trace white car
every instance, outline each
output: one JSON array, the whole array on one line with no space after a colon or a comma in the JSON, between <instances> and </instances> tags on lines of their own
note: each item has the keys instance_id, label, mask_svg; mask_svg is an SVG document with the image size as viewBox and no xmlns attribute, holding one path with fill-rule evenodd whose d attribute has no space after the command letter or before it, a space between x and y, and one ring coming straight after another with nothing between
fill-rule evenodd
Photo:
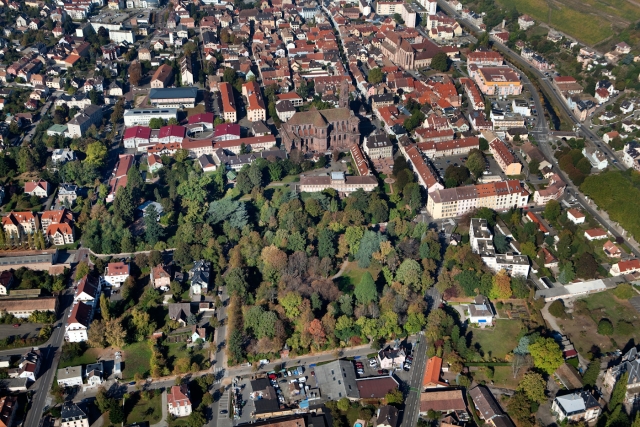
<instances>
[{"instance_id":1,"label":"white car","mask_svg":"<svg viewBox=\"0 0 640 427\"><path fill-rule=\"evenodd\" d=\"M374 359L370 359L369 362L370 367L376 367L377 365L377 361Z\"/></svg>"}]
</instances>

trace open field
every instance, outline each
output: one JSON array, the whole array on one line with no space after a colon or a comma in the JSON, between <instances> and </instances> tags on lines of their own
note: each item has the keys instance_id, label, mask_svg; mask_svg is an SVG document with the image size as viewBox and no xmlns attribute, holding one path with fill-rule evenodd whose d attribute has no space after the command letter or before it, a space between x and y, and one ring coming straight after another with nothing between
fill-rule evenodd
<instances>
[{"instance_id":1,"label":"open field","mask_svg":"<svg viewBox=\"0 0 640 427\"><path fill-rule=\"evenodd\" d=\"M62 360L61 358L58 368L64 368L72 366L86 365L87 364L95 363L99 355L100 350L96 348L89 348L81 355L77 357L73 358L69 360Z\"/></svg>"},{"instance_id":2,"label":"open field","mask_svg":"<svg viewBox=\"0 0 640 427\"><path fill-rule=\"evenodd\" d=\"M148 374L150 367L151 350L150 350L148 342L144 341L131 344L124 348L124 362L123 379L132 379L137 371L138 372L143 375Z\"/></svg>"},{"instance_id":3,"label":"open field","mask_svg":"<svg viewBox=\"0 0 640 427\"><path fill-rule=\"evenodd\" d=\"M354 288L360 281L365 272L369 271L373 277L374 281L378 279L379 270L371 267L367 268L368 269L358 267L357 261L354 261L349 263L349 264L342 276L335 280L340 290L347 293L352 293Z\"/></svg>"},{"instance_id":4,"label":"open field","mask_svg":"<svg viewBox=\"0 0 640 427\"><path fill-rule=\"evenodd\" d=\"M471 329L472 337L471 347L477 347L484 353L486 357L496 358L501 360L518 345L517 337L522 327L522 323L516 320L496 319L494 328L486 329Z\"/></svg>"},{"instance_id":5,"label":"open field","mask_svg":"<svg viewBox=\"0 0 640 427\"><path fill-rule=\"evenodd\" d=\"M484 381L489 384L493 381L493 386L510 389L516 389L526 370L522 368L515 379L513 376L512 366L496 366L494 369L493 379L488 378L485 371L482 369L472 372L473 377L476 382Z\"/></svg>"},{"instance_id":6,"label":"open field","mask_svg":"<svg viewBox=\"0 0 640 427\"><path fill-rule=\"evenodd\" d=\"M618 300L611 290L605 292L592 295L582 299L587 305L587 314L578 314L574 311L572 319L558 319L558 323L578 351L584 355L595 346L602 352L614 351L618 348L622 349L634 335L621 335L617 329L619 322L627 322L633 325L633 330L637 331L640 326L640 320L638 320L638 314L628 301ZM597 334L597 323L604 318L608 319L614 326L614 334L610 337Z\"/></svg>"},{"instance_id":7,"label":"open field","mask_svg":"<svg viewBox=\"0 0 640 427\"><path fill-rule=\"evenodd\" d=\"M526 13L530 15L539 23L546 23L560 31L590 45L598 44L614 34L614 28L626 27L630 22L640 19L640 6L625 0L583 0L579 1L571 0L560 1L537 0L499 0L500 4L505 7L515 6L520 13Z\"/></svg>"},{"instance_id":8,"label":"open field","mask_svg":"<svg viewBox=\"0 0 640 427\"><path fill-rule=\"evenodd\" d=\"M160 393L147 400L142 397L141 393L132 393L130 398L125 403L126 422L130 424L137 423L141 423L147 421L151 424L159 422L162 416L162 409L161 407L162 397Z\"/></svg>"}]
</instances>

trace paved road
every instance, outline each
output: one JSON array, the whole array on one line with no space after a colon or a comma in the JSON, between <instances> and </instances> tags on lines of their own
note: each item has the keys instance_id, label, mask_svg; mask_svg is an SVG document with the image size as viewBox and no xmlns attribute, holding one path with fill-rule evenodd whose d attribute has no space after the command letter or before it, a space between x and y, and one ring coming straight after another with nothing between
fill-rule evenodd
<instances>
[{"instance_id":1,"label":"paved road","mask_svg":"<svg viewBox=\"0 0 640 427\"><path fill-rule=\"evenodd\" d=\"M65 325L71 308L72 296L72 290L67 288L64 295L60 296L60 304L62 311L61 327L55 328L51 338L46 346L41 346L42 356L42 363L40 369L40 376L30 389L36 393L33 395L31 408L27 414L24 425L27 426L37 426L44 410L46 406L50 405L52 399L49 395L61 354L61 350L64 339Z\"/></svg>"},{"instance_id":2,"label":"paved road","mask_svg":"<svg viewBox=\"0 0 640 427\"><path fill-rule=\"evenodd\" d=\"M426 367L427 355L426 356L427 345L426 340L422 332L416 336L417 343L412 353L414 358L412 365L412 374L406 391L405 404L401 427L412 427L416 426L420 410L420 394L422 390L422 383Z\"/></svg>"}]
</instances>

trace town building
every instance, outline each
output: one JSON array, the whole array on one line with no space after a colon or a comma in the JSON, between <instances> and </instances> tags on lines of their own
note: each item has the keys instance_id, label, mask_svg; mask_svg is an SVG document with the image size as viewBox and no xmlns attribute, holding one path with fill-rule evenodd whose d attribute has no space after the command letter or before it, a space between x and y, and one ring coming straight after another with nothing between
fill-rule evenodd
<instances>
[{"instance_id":1,"label":"town building","mask_svg":"<svg viewBox=\"0 0 640 427\"><path fill-rule=\"evenodd\" d=\"M622 163L628 168L632 168L640 172L640 144L634 141L631 142L624 145Z\"/></svg>"},{"instance_id":2,"label":"town building","mask_svg":"<svg viewBox=\"0 0 640 427\"><path fill-rule=\"evenodd\" d=\"M419 410L420 415L425 416L431 411L436 411L444 415L453 414L462 419L467 419L465 400L462 389L450 389L449 390L435 391L431 390L420 393Z\"/></svg>"},{"instance_id":3,"label":"town building","mask_svg":"<svg viewBox=\"0 0 640 427\"><path fill-rule=\"evenodd\" d=\"M496 162L503 172L508 176L515 176L520 174L522 166L506 144L501 140L496 138L489 143L490 151L493 155Z\"/></svg>"},{"instance_id":4,"label":"town building","mask_svg":"<svg viewBox=\"0 0 640 427\"><path fill-rule=\"evenodd\" d=\"M501 254L497 254L493 245L493 235L489 228L486 220L479 218L472 218L471 220L469 233L472 252L480 255L483 262L495 273L503 270L512 276L520 276L527 277L529 272L529 261L527 256L523 255Z\"/></svg>"},{"instance_id":5,"label":"town building","mask_svg":"<svg viewBox=\"0 0 640 427\"><path fill-rule=\"evenodd\" d=\"M93 307L82 302L78 302L73 307L67 321L65 335L65 341L70 342L83 342L88 340L88 331L93 315Z\"/></svg>"},{"instance_id":6,"label":"town building","mask_svg":"<svg viewBox=\"0 0 640 427\"><path fill-rule=\"evenodd\" d=\"M449 387L449 384L445 382L440 380L440 376L442 368L443 359L440 357L434 356L428 359L426 368L425 373L423 379L422 388L425 390L430 388L434 388Z\"/></svg>"},{"instance_id":7,"label":"town building","mask_svg":"<svg viewBox=\"0 0 640 427\"><path fill-rule=\"evenodd\" d=\"M127 181L127 176L129 169L133 166L135 159L134 155L130 154L120 154L119 158L109 183L109 193L106 198L106 202L109 203L115 199L116 192L121 188L126 187Z\"/></svg>"},{"instance_id":8,"label":"town building","mask_svg":"<svg viewBox=\"0 0 640 427\"><path fill-rule=\"evenodd\" d=\"M613 276L618 276L635 273L640 271L640 260L636 259L631 259L633 260L621 261L616 264L613 264L609 272Z\"/></svg>"},{"instance_id":9,"label":"town building","mask_svg":"<svg viewBox=\"0 0 640 427\"><path fill-rule=\"evenodd\" d=\"M468 305L469 322L473 324L477 324L481 326L492 326L493 323L494 313L488 298L482 295L476 295L475 299L473 304Z\"/></svg>"},{"instance_id":10,"label":"town building","mask_svg":"<svg viewBox=\"0 0 640 427\"><path fill-rule=\"evenodd\" d=\"M24 187L24 192L32 196L36 196L40 198L46 198L49 194L50 189L50 185L47 181L41 180L33 181L25 182Z\"/></svg>"},{"instance_id":11,"label":"town building","mask_svg":"<svg viewBox=\"0 0 640 427\"><path fill-rule=\"evenodd\" d=\"M527 204L529 194L518 180L508 180L489 183L453 188L435 190L428 195L427 210L434 219L448 218L461 216L477 208L484 207L500 211L504 211L514 208L524 208Z\"/></svg>"},{"instance_id":12,"label":"town building","mask_svg":"<svg viewBox=\"0 0 640 427\"><path fill-rule=\"evenodd\" d=\"M173 81L173 71L172 67L166 64L162 64L154 73L151 79L151 83L150 84L151 88L166 88L172 85Z\"/></svg>"},{"instance_id":13,"label":"town building","mask_svg":"<svg viewBox=\"0 0 640 427\"><path fill-rule=\"evenodd\" d=\"M107 264L103 275L101 279L104 285L107 286L118 288L126 281L130 274L130 266L123 262L114 262Z\"/></svg>"},{"instance_id":14,"label":"town building","mask_svg":"<svg viewBox=\"0 0 640 427\"><path fill-rule=\"evenodd\" d=\"M89 420L86 412L81 409L78 404L71 402L64 402L64 403L61 409L61 422L60 427L89 427Z\"/></svg>"},{"instance_id":15,"label":"town building","mask_svg":"<svg viewBox=\"0 0 640 427\"><path fill-rule=\"evenodd\" d=\"M189 392L186 384L172 386L170 390L167 394L167 398L168 412L175 417L186 417L190 415L192 411L192 404L189 398Z\"/></svg>"},{"instance_id":16,"label":"town building","mask_svg":"<svg viewBox=\"0 0 640 427\"><path fill-rule=\"evenodd\" d=\"M635 346L629 349L622 357L619 362L616 362L606 370L603 380L603 388L609 392L613 390L617 383L621 378L623 374L628 373L626 388L626 392L624 402L635 406L640 399L640 356Z\"/></svg>"},{"instance_id":17,"label":"town building","mask_svg":"<svg viewBox=\"0 0 640 427\"><path fill-rule=\"evenodd\" d=\"M170 267L160 264L151 269L150 277L150 281L156 289L169 289L171 280Z\"/></svg>"},{"instance_id":18,"label":"town building","mask_svg":"<svg viewBox=\"0 0 640 427\"><path fill-rule=\"evenodd\" d=\"M613 243L609 240L603 245L603 250L605 254L606 255L611 258L620 258L622 254L622 251Z\"/></svg>"},{"instance_id":19,"label":"town building","mask_svg":"<svg viewBox=\"0 0 640 427\"><path fill-rule=\"evenodd\" d=\"M590 241L601 239L605 239L609 236L607 231L601 228L593 228L595 229L590 229L585 231L584 234L585 238Z\"/></svg>"},{"instance_id":20,"label":"town building","mask_svg":"<svg viewBox=\"0 0 640 427\"><path fill-rule=\"evenodd\" d=\"M572 222L575 224L581 224L585 223L586 217L583 213L578 210L574 208L572 208L567 211L567 218Z\"/></svg>"},{"instance_id":21,"label":"town building","mask_svg":"<svg viewBox=\"0 0 640 427\"><path fill-rule=\"evenodd\" d=\"M252 122L261 121L266 120L266 109L264 100L258 83L254 81L250 81L242 86L242 94L247 100L246 108L247 114L247 119Z\"/></svg>"},{"instance_id":22,"label":"town building","mask_svg":"<svg viewBox=\"0 0 640 427\"><path fill-rule=\"evenodd\" d=\"M93 125L99 127L101 123L103 115L102 108L101 106L93 105L89 105L67 123L67 132L66 136L70 138L75 138L84 136L85 132Z\"/></svg>"},{"instance_id":23,"label":"town building","mask_svg":"<svg viewBox=\"0 0 640 427\"><path fill-rule=\"evenodd\" d=\"M149 103L155 107L162 108L194 108L196 103L198 90L196 87L182 87L180 88L152 88L149 93L148 98Z\"/></svg>"},{"instance_id":24,"label":"town building","mask_svg":"<svg viewBox=\"0 0 640 427\"><path fill-rule=\"evenodd\" d=\"M478 412L478 416L485 422L489 422L496 417L503 415L503 411L489 389L481 385L479 385L469 390L468 392Z\"/></svg>"},{"instance_id":25,"label":"town building","mask_svg":"<svg viewBox=\"0 0 640 427\"><path fill-rule=\"evenodd\" d=\"M4 311L18 318L27 319L34 311L57 313L58 301L56 297L43 297L41 296L37 298L11 299L0 299L0 311Z\"/></svg>"},{"instance_id":26,"label":"town building","mask_svg":"<svg viewBox=\"0 0 640 427\"><path fill-rule=\"evenodd\" d=\"M192 86L194 83L194 78L192 61L190 56L184 55L180 60L180 71L181 81L183 86Z\"/></svg>"},{"instance_id":27,"label":"town building","mask_svg":"<svg viewBox=\"0 0 640 427\"><path fill-rule=\"evenodd\" d=\"M193 267L189 271L189 275L191 287L190 288L190 293L194 295L200 295L207 292L208 290L210 275L210 262L203 260L199 260L195 262Z\"/></svg>"},{"instance_id":28,"label":"town building","mask_svg":"<svg viewBox=\"0 0 640 427\"><path fill-rule=\"evenodd\" d=\"M395 348L387 347L387 348L380 350L377 355L377 359L380 367L380 369L394 369L403 365L406 359L406 353L402 348L396 347Z\"/></svg>"},{"instance_id":29,"label":"town building","mask_svg":"<svg viewBox=\"0 0 640 427\"><path fill-rule=\"evenodd\" d=\"M70 387L79 386L83 384L82 370L82 366L74 366L58 369L56 378L58 386L66 387Z\"/></svg>"},{"instance_id":30,"label":"town building","mask_svg":"<svg viewBox=\"0 0 640 427\"><path fill-rule=\"evenodd\" d=\"M148 126L150 121L155 118L158 118L164 120L177 119L178 108L160 108L162 109L151 108L147 109L141 108L139 109L133 109L125 110L124 115L124 121L125 127L138 126Z\"/></svg>"},{"instance_id":31,"label":"town building","mask_svg":"<svg viewBox=\"0 0 640 427\"><path fill-rule=\"evenodd\" d=\"M566 188L566 184L562 180L558 174L554 174L549 180L549 184L546 188L537 190L534 193L534 202L539 205L546 205L547 202L551 200L559 200L562 196Z\"/></svg>"},{"instance_id":32,"label":"town building","mask_svg":"<svg viewBox=\"0 0 640 427\"><path fill-rule=\"evenodd\" d=\"M25 379L31 382L35 382L39 371L42 359L42 356L39 350L34 348L21 356L17 368L12 368L7 371L9 378L20 378Z\"/></svg>"},{"instance_id":33,"label":"town building","mask_svg":"<svg viewBox=\"0 0 640 427\"><path fill-rule=\"evenodd\" d=\"M230 123L235 123L237 120L237 109L235 103L234 97L233 90L230 84L226 82L221 82L218 86L220 94L219 94L222 106L222 111L224 120Z\"/></svg>"},{"instance_id":34,"label":"town building","mask_svg":"<svg viewBox=\"0 0 640 427\"><path fill-rule=\"evenodd\" d=\"M486 95L503 97L516 95L520 95L523 89L518 74L508 66L488 67L479 67L475 65L469 65L468 68L470 77L474 80L482 93Z\"/></svg>"},{"instance_id":35,"label":"town building","mask_svg":"<svg viewBox=\"0 0 640 427\"><path fill-rule=\"evenodd\" d=\"M392 142L386 133L376 133L378 134L373 134L366 138L362 148L369 158L373 160L383 158L389 158L393 156L393 144Z\"/></svg>"},{"instance_id":36,"label":"town building","mask_svg":"<svg viewBox=\"0 0 640 427\"><path fill-rule=\"evenodd\" d=\"M417 15L414 9L408 3L395 1L378 1L376 4L376 14L383 16L392 16L396 14L399 14L404 22L404 25L409 28L415 28L416 24L416 17Z\"/></svg>"},{"instance_id":37,"label":"town building","mask_svg":"<svg viewBox=\"0 0 640 427\"><path fill-rule=\"evenodd\" d=\"M590 147L586 147L582 149L582 154L588 159L594 169L601 170L606 169L608 165L608 161L606 156L600 151L594 148Z\"/></svg>"},{"instance_id":38,"label":"town building","mask_svg":"<svg viewBox=\"0 0 640 427\"><path fill-rule=\"evenodd\" d=\"M361 189L367 192L373 191L378 185L377 179L372 176L345 176L345 172L331 172L331 175L309 176L301 175L298 185L298 191L303 192L320 192L326 189L331 188L342 194L348 195L353 192Z\"/></svg>"},{"instance_id":39,"label":"town building","mask_svg":"<svg viewBox=\"0 0 640 427\"><path fill-rule=\"evenodd\" d=\"M567 395L557 396L553 401L551 409L557 416L559 422L562 422L566 419L572 422L586 421L588 422L595 421L601 413L602 409L595 398L587 391L579 391Z\"/></svg>"}]
</instances>

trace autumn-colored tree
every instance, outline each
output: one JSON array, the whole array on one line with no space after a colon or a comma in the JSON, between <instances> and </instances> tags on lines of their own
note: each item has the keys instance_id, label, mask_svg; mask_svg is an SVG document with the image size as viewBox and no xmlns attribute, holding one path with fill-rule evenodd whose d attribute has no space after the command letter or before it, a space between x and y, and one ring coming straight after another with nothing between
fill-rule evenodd
<instances>
[{"instance_id":1,"label":"autumn-colored tree","mask_svg":"<svg viewBox=\"0 0 640 427\"><path fill-rule=\"evenodd\" d=\"M498 272L493 278L493 282L491 290L489 296L492 299L506 299L511 297L512 293L510 282L510 278L504 269Z\"/></svg>"},{"instance_id":2,"label":"autumn-colored tree","mask_svg":"<svg viewBox=\"0 0 640 427\"><path fill-rule=\"evenodd\" d=\"M129 67L129 81L132 85L137 86L139 83L142 77L142 69L141 65L139 61L133 61Z\"/></svg>"},{"instance_id":3,"label":"autumn-colored tree","mask_svg":"<svg viewBox=\"0 0 640 427\"><path fill-rule=\"evenodd\" d=\"M263 273L266 278L275 283L278 279L281 273L287 265L287 256L285 252L279 249L273 244L262 249L261 254L261 258L263 262Z\"/></svg>"},{"instance_id":4,"label":"autumn-colored tree","mask_svg":"<svg viewBox=\"0 0 640 427\"><path fill-rule=\"evenodd\" d=\"M317 347L322 346L326 341L326 334L323 326L320 320L316 318L309 324L308 330L309 334L313 337L314 343Z\"/></svg>"}]
</instances>

